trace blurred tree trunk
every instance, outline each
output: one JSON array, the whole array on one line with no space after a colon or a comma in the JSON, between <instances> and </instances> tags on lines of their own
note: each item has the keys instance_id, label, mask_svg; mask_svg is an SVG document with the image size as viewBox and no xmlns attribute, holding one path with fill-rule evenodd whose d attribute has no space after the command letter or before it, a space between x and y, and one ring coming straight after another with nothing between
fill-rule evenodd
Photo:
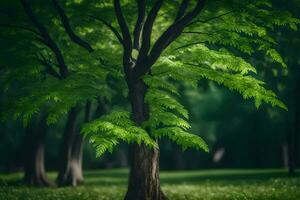
<instances>
[{"instance_id":1,"label":"blurred tree trunk","mask_svg":"<svg viewBox=\"0 0 300 200\"><path fill-rule=\"evenodd\" d=\"M297 153L300 153L299 150L299 144L300 140L299 142L300 136L300 105L298 105L297 116L296 121L297 119L296 123L297 129L296 128L295 143L295 158L298 158L295 162L296 168L299 167L299 158L298 156L300 155ZM299 102L300 104L300 99Z\"/></svg>"},{"instance_id":2,"label":"blurred tree trunk","mask_svg":"<svg viewBox=\"0 0 300 200\"><path fill-rule=\"evenodd\" d=\"M294 157L295 148L294 141L295 143L294 130L290 130L290 132L289 130L287 135L288 147L288 170L290 175L293 175L295 171L295 155Z\"/></svg>"},{"instance_id":3,"label":"blurred tree trunk","mask_svg":"<svg viewBox=\"0 0 300 200\"><path fill-rule=\"evenodd\" d=\"M181 149L177 146L179 145L176 145L172 144L173 150L172 152L174 160L174 168L177 170L183 170L185 167L184 159L183 158Z\"/></svg>"},{"instance_id":4,"label":"blurred tree trunk","mask_svg":"<svg viewBox=\"0 0 300 200\"><path fill-rule=\"evenodd\" d=\"M57 180L58 185L62 186L67 185L76 186L83 183L84 179L83 176L82 167L83 145L83 138L81 134L76 130L76 120L78 113L78 108L72 108L69 113L66 126L65 133L63 140L61 154L61 164L58 175ZM86 122L90 121L91 117L91 102L87 100L85 110L85 117L84 121Z\"/></svg>"},{"instance_id":5,"label":"blurred tree trunk","mask_svg":"<svg viewBox=\"0 0 300 200\"><path fill-rule=\"evenodd\" d=\"M297 122L296 113L294 109L296 109L296 107L292 107L294 108L293 111L295 112L290 112L292 113L288 114L287 127L288 125L287 134L287 144L288 162L288 171L290 175L294 175L295 171L295 138L297 126Z\"/></svg>"},{"instance_id":6,"label":"blurred tree trunk","mask_svg":"<svg viewBox=\"0 0 300 200\"><path fill-rule=\"evenodd\" d=\"M297 93L296 104L296 116L295 127L296 131L295 132L295 158L298 158L299 148L300 131L300 91L300 81L298 78L297 87L296 91L297 89L296 95ZM295 166L296 168L300 166L297 166L299 159L296 159L295 162ZM300 75L299 70L298 68L298 75Z\"/></svg>"},{"instance_id":7,"label":"blurred tree trunk","mask_svg":"<svg viewBox=\"0 0 300 200\"><path fill-rule=\"evenodd\" d=\"M72 185L72 186L76 186L83 183L84 179L83 177L82 166L83 146L83 138L81 134L77 132L76 133L75 138L73 143L72 148L71 156L69 166L66 183Z\"/></svg>"},{"instance_id":8,"label":"blurred tree trunk","mask_svg":"<svg viewBox=\"0 0 300 200\"><path fill-rule=\"evenodd\" d=\"M25 184L39 186L54 186L55 184L48 179L45 172L44 159L44 146L47 128L46 119L46 115L42 115L36 127L29 126L26 130L25 141L25 147L26 153L25 151L24 176L23 180Z\"/></svg>"},{"instance_id":9,"label":"blurred tree trunk","mask_svg":"<svg viewBox=\"0 0 300 200\"><path fill-rule=\"evenodd\" d=\"M119 168L123 168L128 167L127 151L126 146L122 145L120 145L120 146L116 151L116 162L115 166Z\"/></svg>"},{"instance_id":10,"label":"blurred tree trunk","mask_svg":"<svg viewBox=\"0 0 300 200\"><path fill-rule=\"evenodd\" d=\"M293 104L290 109L290 113L289 117L290 117L289 121L289 125L290 127L287 135L288 147L288 170L290 175L294 175L295 174L296 162L296 146L300 132L300 95L299 91L300 87L300 81L298 80L294 89L294 93L293 100L292 99Z\"/></svg>"},{"instance_id":11,"label":"blurred tree trunk","mask_svg":"<svg viewBox=\"0 0 300 200\"><path fill-rule=\"evenodd\" d=\"M57 179L57 182L59 186L68 185L77 185L77 182L74 176L78 174L72 174L71 170L71 166L75 165L70 161L72 160L72 156L73 142L75 141L76 131L76 120L78 113L78 108L74 107L69 111L68 115L64 134L60 153L61 158L60 159L60 166ZM73 177L75 181L75 183L71 181L70 181Z\"/></svg>"},{"instance_id":12,"label":"blurred tree trunk","mask_svg":"<svg viewBox=\"0 0 300 200\"><path fill-rule=\"evenodd\" d=\"M297 146L299 141L300 129L300 92L299 94L300 86L300 81L298 81L297 84L295 94L296 92L295 105L295 111L293 125L293 129L294 129L292 133L293 134L291 138L292 148L291 147L292 152L290 153L294 154L292 156L293 168L289 170L290 174L294 174L295 170L297 166L297 153L298 148Z\"/></svg>"}]
</instances>

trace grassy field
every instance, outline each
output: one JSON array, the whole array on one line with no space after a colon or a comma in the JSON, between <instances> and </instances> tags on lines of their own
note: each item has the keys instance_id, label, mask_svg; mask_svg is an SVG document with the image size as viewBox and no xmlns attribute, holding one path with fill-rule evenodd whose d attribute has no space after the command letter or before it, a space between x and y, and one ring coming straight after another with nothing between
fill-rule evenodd
<instances>
[{"instance_id":1,"label":"grassy field","mask_svg":"<svg viewBox=\"0 0 300 200\"><path fill-rule=\"evenodd\" d=\"M206 200L217 199L223 200L228 199L262 199L269 200L273 199L284 200L291 199L300 200L300 174L298 171L295 177L289 177L285 171L281 170L202 170L200 171L166 172L161 173L162 188L170 200L198 200L202 199ZM17 185L18 179L19 181L23 174L17 173L6 175L0 175L0 200L121 200L126 191L127 175L129 171L121 169L122 170L105 170L89 171L85 172L85 185L75 188L68 187L62 188L33 188ZM55 177L55 173L50 173L51 178Z\"/></svg>"}]
</instances>

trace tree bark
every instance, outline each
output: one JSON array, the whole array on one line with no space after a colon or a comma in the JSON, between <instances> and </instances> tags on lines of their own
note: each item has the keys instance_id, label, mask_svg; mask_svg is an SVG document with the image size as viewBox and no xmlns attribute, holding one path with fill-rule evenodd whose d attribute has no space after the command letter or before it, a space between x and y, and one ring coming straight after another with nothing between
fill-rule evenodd
<instances>
[{"instance_id":1,"label":"tree bark","mask_svg":"<svg viewBox=\"0 0 300 200\"><path fill-rule=\"evenodd\" d=\"M69 168L68 170L66 184L70 185L75 186L82 184L84 180L83 176L82 167L83 146L83 138L81 134L77 132L76 133L75 138L73 143L72 146L71 158L70 159Z\"/></svg>"},{"instance_id":2,"label":"tree bark","mask_svg":"<svg viewBox=\"0 0 300 200\"><path fill-rule=\"evenodd\" d=\"M127 193L124 200L163 200L167 199L161 190L160 186L159 171L159 149L150 149L142 144L140 145L133 145L133 157L131 163L129 181ZM149 112L148 107L144 102L144 100L147 89L146 85L140 80L136 82L129 84L129 92L133 115L134 121L139 125L143 122L148 119Z\"/></svg>"},{"instance_id":3,"label":"tree bark","mask_svg":"<svg viewBox=\"0 0 300 200\"><path fill-rule=\"evenodd\" d=\"M77 182L75 177L77 174L72 172L76 172L78 170L72 170L72 167L77 164L74 163L76 162L72 162L72 155L73 157L72 150L76 147L73 147L73 144L76 140L76 120L78 113L78 109L74 107L69 111L62 143L60 156L61 154L60 166L57 179L57 184L60 186L69 185L76 186Z\"/></svg>"},{"instance_id":4,"label":"tree bark","mask_svg":"<svg viewBox=\"0 0 300 200\"><path fill-rule=\"evenodd\" d=\"M23 180L25 184L37 186L56 186L53 182L49 180L45 172L44 159L44 146L47 127L46 120L46 116L42 116L36 128L29 127L26 129L25 148L26 150L25 155L24 172L24 176Z\"/></svg>"},{"instance_id":5,"label":"tree bark","mask_svg":"<svg viewBox=\"0 0 300 200\"><path fill-rule=\"evenodd\" d=\"M64 136L61 153L62 157L61 158L61 165L58 176L57 181L58 185L61 186L69 185L73 186L77 186L83 183L84 179L83 176L82 167L83 145L84 141L82 136L76 129L76 120L78 113L77 108L72 108L69 113ZM85 109L85 116L84 121L86 122L90 121L91 117L91 102L87 101Z\"/></svg>"},{"instance_id":6,"label":"tree bark","mask_svg":"<svg viewBox=\"0 0 300 200\"><path fill-rule=\"evenodd\" d=\"M295 171L295 130L294 122L295 120L295 116L294 116L290 118L292 118L292 120L287 120L287 124L288 128L286 138L287 136L287 141L288 165L288 171L290 175L294 175Z\"/></svg>"}]
</instances>

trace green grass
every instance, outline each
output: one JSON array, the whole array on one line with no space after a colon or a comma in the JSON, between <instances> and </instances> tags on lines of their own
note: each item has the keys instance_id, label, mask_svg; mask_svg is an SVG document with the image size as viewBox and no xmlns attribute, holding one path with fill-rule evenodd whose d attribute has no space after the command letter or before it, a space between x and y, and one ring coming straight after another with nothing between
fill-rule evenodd
<instances>
[{"instance_id":1,"label":"green grass","mask_svg":"<svg viewBox=\"0 0 300 200\"><path fill-rule=\"evenodd\" d=\"M283 170L202 170L198 171L166 172L161 173L162 188L170 200L198 200L203 199L207 200L214 199L262 199L271 200L275 199L282 200L293 199L297 200L300 199L300 174L298 171L295 177L289 177L287 173ZM0 200L93 200L115 200L122 199L126 191L127 175L129 171L121 169L122 170L105 170L89 171L85 172L85 185L75 188L68 187L62 188L37 188L20 186L15 183L22 177L22 174L17 173L6 175L0 175ZM50 173L50 178L55 178L55 173Z\"/></svg>"}]
</instances>

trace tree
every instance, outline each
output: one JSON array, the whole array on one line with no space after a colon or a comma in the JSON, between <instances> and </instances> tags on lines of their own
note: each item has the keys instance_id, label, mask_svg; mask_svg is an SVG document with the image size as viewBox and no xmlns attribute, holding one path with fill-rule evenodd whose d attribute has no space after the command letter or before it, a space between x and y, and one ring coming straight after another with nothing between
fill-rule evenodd
<instances>
[{"instance_id":1,"label":"tree","mask_svg":"<svg viewBox=\"0 0 300 200\"><path fill-rule=\"evenodd\" d=\"M159 152L157 145L153 144L158 138L165 136L186 148L191 147L208 150L204 141L199 137L186 132L190 126L184 118L188 118L188 113L178 101L176 96L179 92L169 80L184 81L195 86L199 80L205 78L216 82L232 90L238 91L246 99L253 98L257 107L263 102L286 109L285 105L277 99L273 92L264 88L264 83L257 78L255 68L245 60L257 51L259 51L285 67L286 65L281 57L274 47L276 43L272 37L268 34L268 30L281 26L287 25L294 29L299 22L288 13L273 10L270 1L253 2L249 1L212 1L206 2L201 0L195 1L184 0L180 3L176 2L165 2L161 0L154 1L153 4L142 0L137 2L137 18L132 35L130 29L132 25L131 21L127 22L126 17L131 20L130 16L125 15L119 0L113 0L115 16L121 33L107 22L103 16L94 17L110 28L115 34L123 48L122 63L129 92L129 100L131 104L131 113L123 112L114 112L105 117L87 124L81 131L91 138L99 154L103 153L106 149L111 150L120 140L141 142L129 133L138 133L139 137L143 137L144 143L134 146L128 189L125 199L167 199L160 189L158 160ZM104 4L101 8L103 13L111 11L111 5ZM130 1L122 1L127 9L132 9ZM242 52L245 59L235 56L236 51ZM177 13L171 13L169 8L177 8ZM146 13L148 4L152 4L150 10ZM154 22L160 22L155 28ZM108 135L103 132L110 132L112 135ZM201 40L195 41L198 36ZM166 30L160 34L162 29ZM157 39L152 42L153 37Z\"/></svg>"},{"instance_id":2,"label":"tree","mask_svg":"<svg viewBox=\"0 0 300 200\"><path fill-rule=\"evenodd\" d=\"M285 105L278 99L275 93L265 88L265 84L256 74L256 68L247 61L253 54L259 52L285 67L286 65L276 49L276 42L269 32L279 26L289 26L293 29L297 28L299 20L294 18L287 12L280 12L273 9L270 1L264 0L258 2L230 0L222 1L214 0L210 1L196 0L169 1L159 0L148 2L141 0L135 2L127 0L113 0L113 2L83 1L65 1L65 5L72 9L77 16L71 17L72 22L78 22L81 31L88 36L98 49L88 54L77 54L78 46L84 47L74 33L68 21L68 17L55 1L53 1L64 27L64 31L77 45L76 47L61 41L64 53L68 52L66 59L75 66L84 65L83 69L74 67L76 74L70 75L63 81L48 80L47 84L52 85L56 83L55 94L49 93L48 87L43 97L55 105L59 102L59 106L53 106L54 114L47 118L56 122L58 117L68 112L79 102L85 102L89 97L93 99L101 92L102 97L106 90L98 90L96 81L90 81L91 77L99 81L102 85L110 85L106 81L107 74L116 75L126 81L128 98L131 107L130 111L118 108L106 115L86 124L81 131L94 145L99 156L108 150L112 151L114 147L122 141L133 143L133 158L130 172L128 189L125 199L168 199L160 189L159 172L159 147L157 141L162 137L166 137L183 147L201 149L208 151L206 143L199 136L189 133L190 125L188 121L188 112L180 102L180 90L177 86L177 82L182 82L196 87L199 80L208 79L240 93L245 99L253 99L258 108L263 102L286 109ZM102 24L105 28L98 29L92 21L88 23L78 16L85 16ZM57 56L53 46L48 46L56 57L56 63L60 64L61 60ZM62 36L62 32L59 28L57 35ZM76 88L76 93L67 93L66 89L73 92ZM237 52L242 53L242 57L237 56ZM99 63L100 68L93 67ZM78 86L87 86L82 89ZM41 101L43 106L46 101ZM61 89L62 84L65 88Z\"/></svg>"},{"instance_id":3,"label":"tree","mask_svg":"<svg viewBox=\"0 0 300 200\"><path fill-rule=\"evenodd\" d=\"M277 119L281 125L285 129L281 132L285 139L283 139L284 145L287 149L287 158L288 169L290 174L294 174L295 169L297 161L296 151L296 145L299 141L297 134L299 129L297 126L299 126L297 120L299 121L299 96L297 91L299 90L299 69L298 64L296 58L299 57L299 52L293 50L299 46L299 41L298 39L299 31L296 26L291 30L285 28L281 29L271 35L278 41L278 49L285 61L289 67L289 69L283 69L271 68L267 67L271 64L267 57L265 60L264 69L262 70L264 75L264 79L271 83L273 88L276 93L280 94L285 102L289 109L289 112L282 113L276 113ZM297 16L299 8L299 2L295 1L290 1L286 3L280 0L275 0L273 7L289 10L293 15ZM273 113L274 116L274 110Z\"/></svg>"},{"instance_id":4,"label":"tree","mask_svg":"<svg viewBox=\"0 0 300 200\"><path fill-rule=\"evenodd\" d=\"M23 158L24 172L24 180L26 184L42 186L53 186L54 184L47 177L45 173L44 158L44 144L47 130L46 121L46 115L42 110L42 114L36 118L38 122L31 122L26 129L26 133L24 141L23 152L24 160ZM2 63L5 68L8 64L11 68L10 72L4 69L2 76L4 80L3 83L6 93L9 97L7 100L10 106L14 104L10 102L13 98L18 98L21 96L16 91L18 87L24 87L23 95L28 95L28 89L32 86L39 83L41 77L36 77L34 72L34 66L30 69L23 63L23 69L19 70L13 66L20 64L20 60L16 59L12 62L7 63L7 59L2 59ZM8 39L6 43L4 41L6 53L1 52L1 56L13 56L17 50L19 53L18 58L26 60L28 55L17 49L25 49L22 45L19 41L20 37L25 37L29 35L36 36L37 32L25 26L9 24L8 22L10 18L17 18L17 16L12 16L8 14L3 17L3 21L7 23L0 25L7 28L7 30L2 32ZM32 52L31 43L26 40L23 45L27 46L27 53ZM51 69L47 63L43 62L45 70L51 74ZM15 44L14 46L10 46L10 37L16 37ZM24 78L19 78L21 74L26 71L28 79ZM9 8L4 2L3 8ZM15 2L11 2L12 5L17 7ZM34 77L37 79L29 81L29 79ZM31 60L26 64L32 65ZM6 110L6 113L13 114L7 110ZM13 94L10 92L14 90ZM27 88L25 89L25 84Z\"/></svg>"},{"instance_id":5,"label":"tree","mask_svg":"<svg viewBox=\"0 0 300 200\"><path fill-rule=\"evenodd\" d=\"M103 97L110 98L110 91L103 83L111 70L99 69L95 68L92 73L87 69L82 70L79 65L89 65L90 70L95 63L98 63L93 56L87 56L88 61L81 59L82 63L78 62L73 63L69 61L73 54L67 49L73 46L69 43L62 47L61 41L55 41L55 35L64 38L64 32L48 32L45 21L37 17L40 13L37 14L32 8L38 4L32 4L25 0L21 0L21 4L9 3L2 3L10 9L12 5L18 8L21 5L27 17L15 22L16 24L5 23L1 26L8 28L5 32L21 44L20 50L16 45L9 43L8 47L13 49L10 53L14 54L17 58L21 52L28 50L28 47L32 48L33 55L26 54L27 58L22 58L24 62L20 65L29 65L27 70L23 71L17 67L11 67L16 64L17 66L21 63L4 63L4 66L10 66L5 71L4 79L10 90L15 80L26 80L26 82L20 84L20 91L14 91L15 100L8 105L7 116L15 118L23 118L24 124L28 124L33 115L39 113L41 108L46 106L47 116L47 125L57 123L60 117L68 113L67 121L62 146L62 160L58 178L59 185L71 184L75 186L83 181L81 163L83 138L78 133L75 128L77 115L83 106L83 102L86 102L85 110L85 122L89 121L91 116L91 99L97 99L101 93ZM42 169L44 169L43 159L37 157L27 160L32 162L27 166L33 166L38 162ZM33 174L39 174L34 167L32 170L25 170L25 180ZM39 140L35 140L35 137L31 137L30 142L38 141L40 144L32 145L44 149L43 140ZM84 43L73 31L70 39L76 38L75 43L79 40ZM35 153L33 149L27 156L40 155L44 153ZM44 70L36 67L36 60L41 65L45 67ZM20 32L27 33L25 38L19 37ZM39 185L49 181L33 181ZM46 176L43 170L41 170L41 180ZM79 90L75 96L70 93L74 90ZM72 53L82 52L75 48ZM81 73L81 82L76 80L79 76ZM19 25L27 23L28 18L30 25ZM28 46L24 48L24 43L28 43ZM44 16L49 17L47 11ZM16 15L11 17L17 18L20 16ZM43 129L39 134L44 134ZM37 80L35 83L30 79ZM29 171L33 172L28 175ZM37 147L35 151L39 151ZM93 47L89 46L90 50ZM70 29L69 25L68 34ZM89 90L87 89L92 86Z\"/></svg>"},{"instance_id":6,"label":"tree","mask_svg":"<svg viewBox=\"0 0 300 200\"><path fill-rule=\"evenodd\" d=\"M33 128L29 126L26 130L25 143L25 153L26 151L24 166L24 182L29 185L44 186L54 186L54 182L53 184L47 177L45 172L44 159L44 143L46 135L47 127L46 120L46 116L42 115L35 126Z\"/></svg>"},{"instance_id":7,"label":"tree","mask_svg":"<svg viewBox=\"0 0 300 200\"><path fill-rule=\"evenodd\" d=\"M69 112L64 136L61 149L61 166L59 170L57 181L59 185L71 184L71 185L75 186L83 181L81 166L82 154L82 139L80 135L76 136L75 123L78 110L78 106L76 106L71 108ZM64 79L68 77L70 72L66 64L63 56L61 51L58 46L42 24L40 23L35 15L31 9L30 6L26 0L21 0L21 3L27 16L28 16L31 22L36 28L39 32L42 42L52 51L55 56L59 69L59 74L55 75L60 79ZM86 110L87 114L90 112L90 103L87 103ZM89 119L89 114L87 115L85 120L88 121ZM72 35L76 37L75 33Z\"/></svg>"},{"instance_id":8,"label":"tree","mask_svg":"<svg viewBox=\"0 0 300 200\"><path fill-rule=\"evenodd\" d=\"M288 30L283 30L281 34L287 35L287 37L281 39L280 51L283 55L290 67L289 69L288 75L283 82L285 88L281 91L284 95L288 106L290 109L286 116L287 124L287 137L286 141L288 145L288 169L290 174L294 176L297 163L297 152L299 152L299 146L300 124L300 105L299 107L300 97L299 93L300 85L299 73L300 74L299 68L299 64L296 59L299 57L299 52L291 50L299 47L300 43L298 38L299 34L299 29L297 32ZM299 14L299 7L300 5L298 1L292 1L285 5L286 9L288 9L295 15ZM279 6L282 1L277 1L277 3ZM298 143L298 149L296 148Z\"/></svg>"}]
</instances>

